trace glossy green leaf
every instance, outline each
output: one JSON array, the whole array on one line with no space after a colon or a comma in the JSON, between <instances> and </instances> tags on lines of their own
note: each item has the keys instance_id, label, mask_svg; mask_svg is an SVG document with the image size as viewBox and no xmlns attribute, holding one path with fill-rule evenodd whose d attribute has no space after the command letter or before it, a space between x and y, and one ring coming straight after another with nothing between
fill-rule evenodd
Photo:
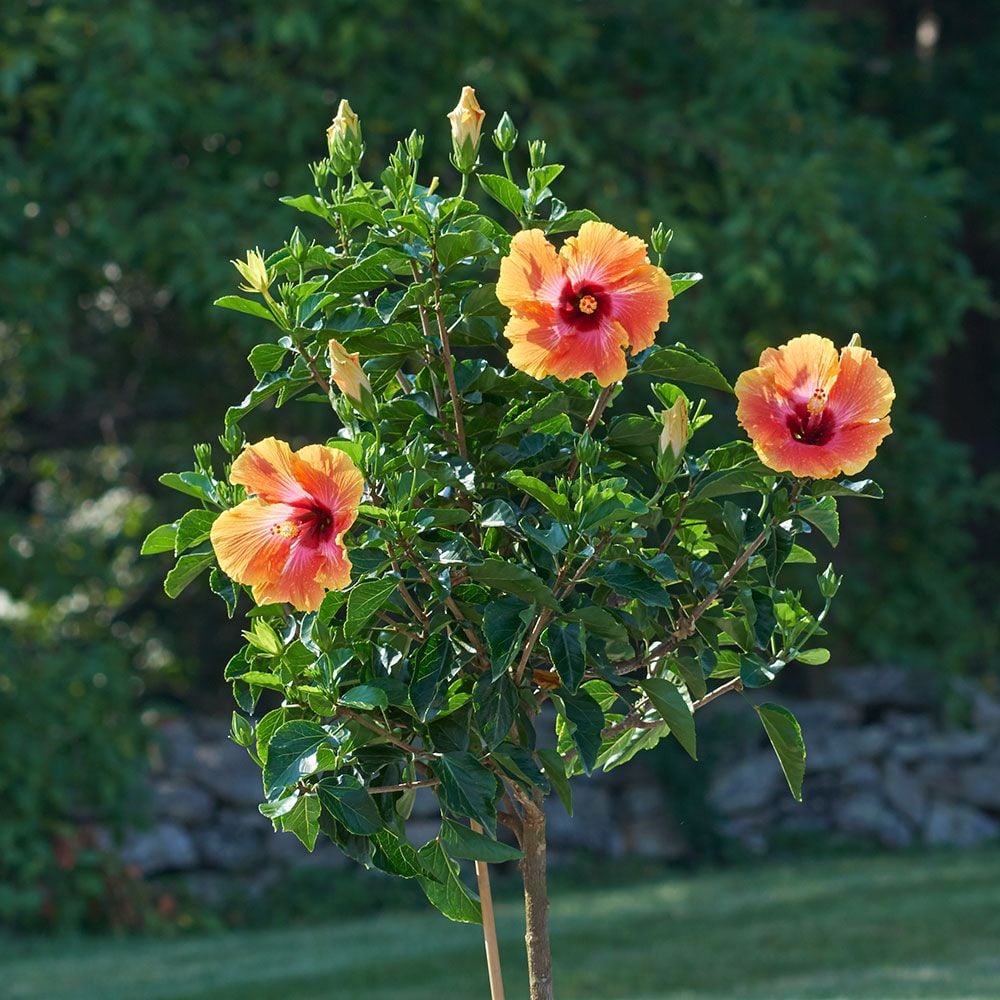
<instances>
[{"instance_id":1,"label":"glossy green leaf","mask_svg":"<svg viewBox=\"0 0 1000 1000\"><path fill-rule=\"evenodd\" d=\"M518 860L524 856L520 850L477 832L463 824L447 819L442 822L441 833L441 841L446 851L452 858L484 861L490 863L500 863Z\"/></svg>"},{"instance_id":2,"label":"glossy green leaf","mask_svg":"<svg viewBox=\"0 0 1000 1000\"><path fill-rule=\"evenodd\" d=\"M583 678L586 666L585 643L583 631L579 624L573 623L564 625L553 621L541 636L541 642L548 649L554 666L565 686L571 692L576 692Z\"/></svg>"},{"instance_id":3,"label":"glossy green leaf","mask_svg":"<svg viewBox=\"0 0 1000 1000\"><path fill-rule=\"evenodd\" d=\"M358 785L329 777L318 782L317 789L322 806L349 832L361 836L370 836L379 832L384 825L380 814L372 796L363 788Z\"/></svg>"},{"instance_id":4,"label":"glossy green leaf","mask_svg":"<svg viewBox=\"0 0 1000 1000\"><path fill-rule=\"evenodd\" d=\"M267 759L263 774L264 787L267 795L293 784L301 778L334 766L336 744L327 731L317 724L303 720L296 720L283 723L273 734L267 748Z\"/></svg>"},{"instance_id":5,"label":"glossy green leaf","mask_svg":"<svg viewBox=\"0 0 1000 1000\"><path fill-rule=\"evenodd\" d=\"M774 750L777 756L793 797L798 801L802 801L802 786L805 768L806 750L800 726L793 714L786 709L773 703L763 703L755 707Z\"/></svg>"},{"instance_id":6,"label":"glossy green leaf","mask_svg":"<svg viewBox=\"0 0 1000 1000\"><path fill-rule=\"evenodd\" d=\"M358 635L379 610L385 606L390 595L397 589L399 581L391 576L383 579L379 579L358 583L349 592L347 603L347 613L345 625L345 634L350 637Z\"/></svg>"},{"instance_id":7,"label":"glossy green leaf","mask_svg":"<svg viewBox=\"0 0 1000 1000\"><path fill-rule=\"evenodd\" d=\"M665 678L649 678L638 682L638 686L645 692L656 711L667 724L672 734L693 760L697 760L696 734L694 716L690 705L681 692L675 685Z\"/></svg>"}]
</instances>

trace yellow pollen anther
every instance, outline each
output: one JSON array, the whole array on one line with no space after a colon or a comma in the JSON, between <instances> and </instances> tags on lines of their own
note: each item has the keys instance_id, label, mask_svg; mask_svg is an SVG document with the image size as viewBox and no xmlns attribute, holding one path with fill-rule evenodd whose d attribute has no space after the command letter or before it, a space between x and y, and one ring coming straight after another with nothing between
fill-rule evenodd
<instances>
[{"instance_id":1,"label":"yellow pollen anther","mask_svg":"<svg viewBox=\"0 0 1000 1000\"><path fill-rule=\"evenodd\" d=\"M286 539L291 539L296 537L300 530L300 526L291 521L287 521L272 527L272 533Z\"/></svg>"},{"instance_id":2,"label":"yellow pollen anther","mask_svg":"<svg viewBox=\"0 0 1000 1000\"><path fill-rule=\"evenodd\" d=\"M592 295L587 294L581 297L578 302L578 307L581 312L587 315L591 315L596 312L598 305L596 298Z\"/></svg>"}]
</instances>

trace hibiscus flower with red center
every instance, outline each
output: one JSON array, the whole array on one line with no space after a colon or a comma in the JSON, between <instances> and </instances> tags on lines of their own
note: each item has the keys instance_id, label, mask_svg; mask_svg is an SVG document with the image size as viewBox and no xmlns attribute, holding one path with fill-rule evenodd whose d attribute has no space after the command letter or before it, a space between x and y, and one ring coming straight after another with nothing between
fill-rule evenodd
<instances>
[{"instance_id":1,"label":"hibiscus flower with red center","mask_svg":"<svg viewBox=\"0 0 1000 1000\"><path fill-rule=\"evenodd\" d=\"M668 319L668 302L672 297L671 280L662 269L649 263L646 244L606 223L589 221L582 225L577 236L568 238L559 253L538 229L521 231L512 238L509 255L502 260L496 293L498 300L512 311L504 333L512 345L507 356L512 365L538 379L550 375L564 381L592 372L603 387L622 379L627 372L626 351L638 352L652 346L657 328Z\"/></svg>"},{"instance_id":2,"label":"hibiscus flower with red center","mask_svg":"<svg viewBox=\"0 0 1000 1000\"><path fill-rule=\"evenodd\" d=\"M891 431L889 413L895 395L892 380L869 351L861 347L857 339L838 353L832 341L814 334L804 334L779 347L763 351L758 367L741 374L734 388L738 399L737 418L749 435L762 462L777 472L790 472L793 476L826 479L842 474L853 475L861 471L874 457L878 446Z\"/></svg>"},{"instance_id":3,"label":"hibiscus flower with red center","mask_svg":"<svg viewBox=\"0 0 1000 1000\"><path fill-rule=\"evenodd\" d=\"M252 596L258 604L288 602L300 611L317 611L327 590L345 589L350 583L351 563L343 543L343 535L355 521L363 487L363 476L345 453L322 445L311 445L293 452L287 443L271 437L247 447L231 466L230 482L244 485L252 497L221 514L212 525L211 540L221 569L236 582L252 587Z\"/></svg>"}]
</instances>

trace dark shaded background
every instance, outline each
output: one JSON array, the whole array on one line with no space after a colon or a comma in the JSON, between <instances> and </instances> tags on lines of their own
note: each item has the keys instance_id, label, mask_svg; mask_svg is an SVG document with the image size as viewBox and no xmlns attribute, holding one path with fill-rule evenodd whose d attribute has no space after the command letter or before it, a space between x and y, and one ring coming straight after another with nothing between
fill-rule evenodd
<instances>
[{"instance_id":1,"label":"dark shaded background","mask_svg":"<svg viewBox=\"0 0 1000 1000\"><path fill-rule=\"evenodd\" d=\"M5 12L0 49L0 794L8 814L0 826L0 919L40 905L68 817L113 818L127 806L143 710L229 708L220 672L240 626L196 588L171 605L159 589L164 565L140 563L135 550L145 531L183 509L155 480L160 471L188 467L191 441L214 441L225 408L252 384L243 356L263 331L210 305L236 285L229 260L253 245L273 246L304 219L275 200L310 189L307 161L324 155L324 129L343 95L361 115L373 167L414 126L427 134L427 157L449 185L447 112L466 81L476 87L491 128L507 108L526 139L544 135L555 159L568 165L559 196L642 235L659 220L676 229L667 267L707 275L675 308L668 335L715 357L733 375L764 346L812 329L844 342L858 329L897 381L894 431L871 470L889 499L849 509L837 567L848 574L832 620L837 662L893 661L937 675L996 671L996 429L1000 422L995 302L1000 114L994 91L1000 29L995 2L689 3L683 0L447 2L134 2L34 0ZM274 429L265 413L247 431Z\"/></svg>"}]
</instances>

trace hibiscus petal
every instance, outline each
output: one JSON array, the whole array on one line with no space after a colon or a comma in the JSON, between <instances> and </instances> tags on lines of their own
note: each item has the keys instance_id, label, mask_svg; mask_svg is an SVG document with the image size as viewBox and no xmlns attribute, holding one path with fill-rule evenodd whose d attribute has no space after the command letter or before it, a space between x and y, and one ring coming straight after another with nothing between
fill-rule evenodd
<instances>
[{"instance_id":1,"label":"hibiscus petal","mask_svg":"<svg viewBox=\"0 0 1000 1000\"><path fill-rule=\"evenodd\" d=\"M288 603L300 611L316 611L325 597L325 588L319 578L323 573L328 560L324 551L319 547L310 547L300 544L293 544L279 572L269 579L261 581L253 587L252 594L257 604Z\"/></svg>"},{"instance_id":2,"label":"hibiscus petal","mask_svg":"<svg viewBox=\"0 0 1000 1000\"><path fill-rule=\"evenodd\" d=\"M293 459L293 467L296 479L305 491L334 514L337 532L344 532L354 523L363 491L363 476L348 456L342 451L320 445L309 445L295 452Z\"/></svg>"},{"instance_id":3,"label":"hibiscus petal","mask_svg":"<svg viewBox=\"0 0 1000 1000\"><path fill-rule=\"evenodd\" d=\"M761 354L759 366L773 370L775 385L779 391L796 401L807 401L818 387L827 393L833 384L839 368L839 359L833 342L816 334L809 333L795 338L778 348L768 348Z\"/></svg>"},{"instance_id":4,"label":"hibiscus petal","mask_svg":"<svg viewBox=\"0 0 1000 1000\"><path fill-rule=\"evenodd\" d=\"M237 583L255 585L279 575L290 550L290 538L276 530L300 513L298 509L285 504L271 504L256 498L247 500L232 509L222 512L212 525L210 539L221 569Z\"/></svg>"},{"instance_id":5,"label":"hibiscus petal","mask_svg":"<svg viewBox=\"0 0 1000 1000\"><path fill-rule=\"evenodd\" d=\"M561 249L561 255L565 263L566 274L575 288L587 284L597 285L607 290L616 283L629 281L634 270L648 264L646 244L639 238L630 236L607 223L588 221L581 226L577 236L568 238Z\"/></svg>"},{"instance_id":6,"label":"hibiscus petal","mask_svg":"<svg viewBox=\"0 0 1000 1000\"><path fill-rule=\"evenodd\" d=\"M869 350L859 347L847 347L842 350L838 374L829 394L828 404L840 423L865 423L883 418L888 414L895 395L893 384L888 374L878 363Z\"/></svg>"},{"instance_id":7,"label":"hibiscus petal","mask_svg":"<svg viewBox=\"0 0 1000 1000\"><path fill-rule=\"evenodd\" d=\"M826 450L829 452L831 464L836 466L836 470L821 478L843 474L848 476L857 474L865 468L873 459L881 442L892 432L889 418L885 417L876 421L848 425L837 431Z\"/></svg>"},{"instance_id":8,"label":"hibiscus petal","mask_svg":"<svg viewBox=\"0 0 1000 1000\"><path fill-rule=\"evenodd\" d=\"M293 453L286 442L270 437L254 444L247 446L234 462L230 474L230 481L246 486L248 492L270 503L297 503L306 498L304 489L296 479L294 471Z\"/></svg>"},{"instance_id":9,"label":"hibiscus petal","mask_svg":"<svg viewBox=\"0 0 1000 1000\"><path fill-rule=\"evenodd\" d=\"M630 349L634 353L644 350L653 344L658 327L669 319L668 303L673 296L670 279L661 268L651 265L643 265L635 270L607 293L612 316L627 332Z\"/></svg>"},{"instance_id":10,"label":"hibiscus petal","mask_svg":"<svg viewBox=\"0 0 1000 1000\"><path fill-rule=\"evenodd\" d=\"M564 267L555 249L538 229L520 231L512 239L508 256L502 258L496 290L496 295L499 301L516 313L531 309L532 304L540 302L556 304L565 281Z\"/></svg>"}]
</instances>

